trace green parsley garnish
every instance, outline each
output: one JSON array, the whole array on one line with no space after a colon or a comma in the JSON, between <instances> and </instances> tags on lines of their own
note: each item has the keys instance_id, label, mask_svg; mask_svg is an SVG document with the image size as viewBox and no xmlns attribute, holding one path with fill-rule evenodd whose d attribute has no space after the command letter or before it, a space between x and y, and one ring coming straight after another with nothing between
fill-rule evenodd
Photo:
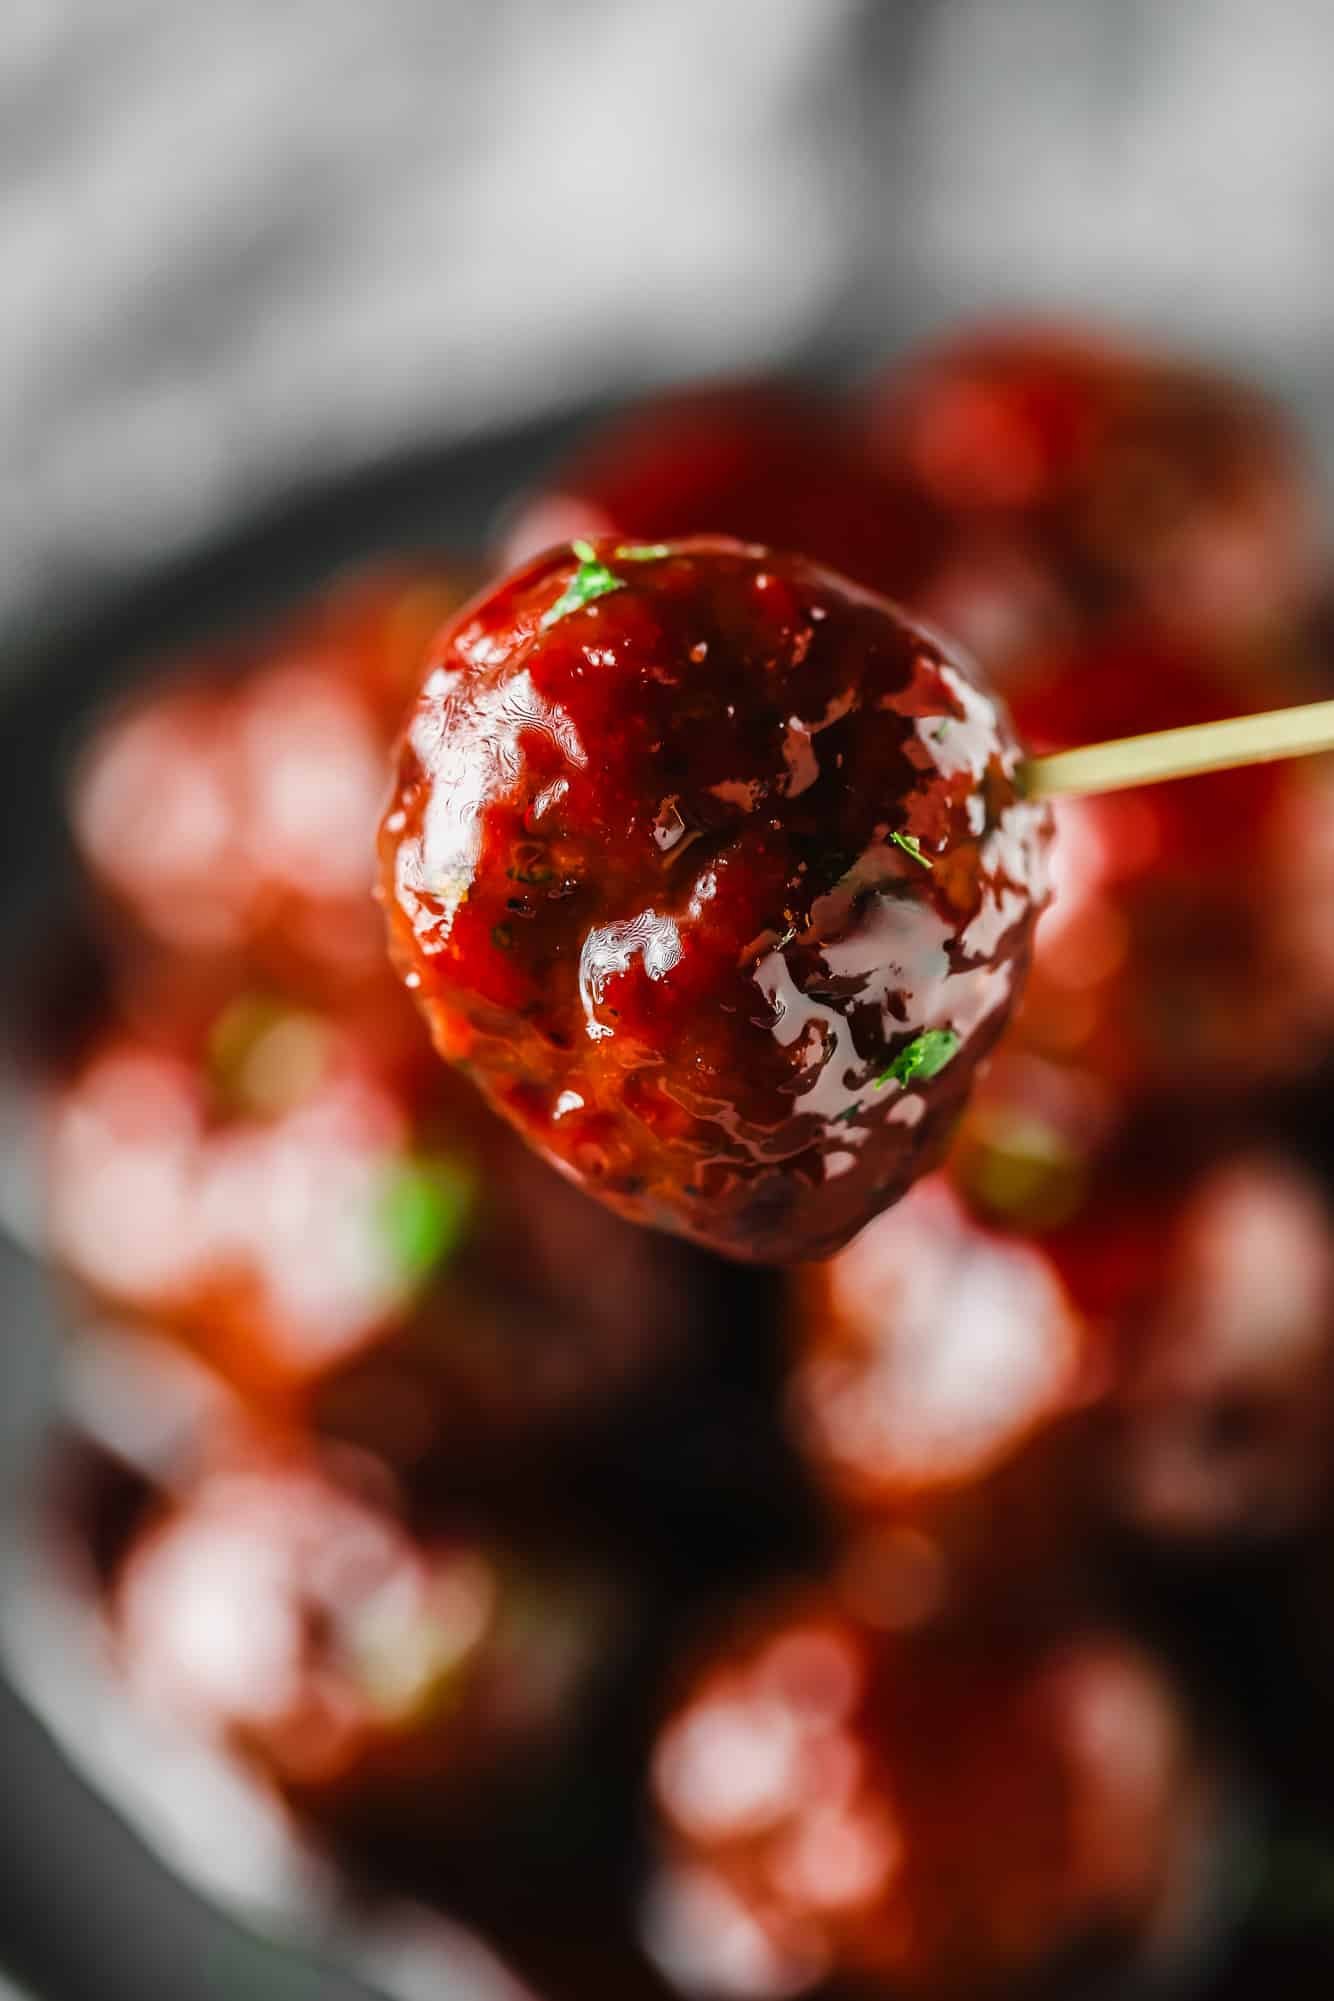
<instances>
[{"instance_id":1,"label":"green parsley garnish","mask_svg":"<svg viewBox=\"0 0 1334 2001\"><path fill-rule=\"evenodd\" d=\"M616 547L615 554L618 559L639 562L646 562L658 560L668 557L672 552L669 543L658 543L637 545L629 544Z\"/></svg>"},{"instance_id":2,"label":"green parsley garnish","mask_svg":"<svg viewBox=\"0 0 1334 2001\"><path fill-rule=\"evenodd\" d=\"M579 539L570 544L574 553L580 560L580 565L574 577L560 597L541 618L541 629L546 630L571 613L624 586L624 582L598 560L595 549L587 540Z\"/></svg>"},{"instance_id":3,"label":"green parsley garnish","mask_svg":"<svg viewBox=\"0 0 1334 2001\"><path fill-rule=\"evenodd\" d=\"M906 1046L876 1081L876 1089L891 1081L907 1087L909 1083L930 1081L950 1062L960 1046L961 1038L953 1029L926 1029Z\"/></svg>"},{"instance_id":4,"label":"green parsley garnish","mask_svg":"<svg viewBox=\"0 0 1334 2001\"><path fill-rule=\"evenodd\" d=\"M508 924L498 923L491 930L491 942L496 949L506 951L511 950L514 942L512 929Z\"/></svg>"},{"instance_id":5,"label":"green parsley garnish","mask_svg":"<svg viewBox=\"0 0 1334 2001\"><path fill-rule=\"evenodd\" d=\"M405 1160L390 1176L381 1201L380 1224L396 1262L407 1279L420 1282L450 1254L462 1237L474 1200L475 1182L460 1162L448 1159L418 1158Z\"/></svg>"},{"instance_id":6,"label":"green parsley garnish","mask_svg":"<svg viewBox=\"0 0 1334 2001\"><path fill-rule=\"evenodd\" d=\"M919 840L914 836L896 831L890 834L890 841L926 869L931 869L934 865L933 860L922 851Z\"/></svg>"}]
</instances>

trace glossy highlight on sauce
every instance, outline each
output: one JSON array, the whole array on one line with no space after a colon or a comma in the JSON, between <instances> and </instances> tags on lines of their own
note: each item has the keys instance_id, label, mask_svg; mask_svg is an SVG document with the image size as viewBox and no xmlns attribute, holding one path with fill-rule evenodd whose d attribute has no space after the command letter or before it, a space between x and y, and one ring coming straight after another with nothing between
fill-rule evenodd
<instances>
[{"instance_id":1,"label":"glossy highlight on sauce","mask_svg":"<svg viewBox=\"0 0 1334 2001\"><path fill-rule=\"evenodd\" d=\"M472 603L443 634L403 740L381 840L381 884L395 957L447 1058L464 1064L527 1137L583 1186L634 1219L681 1232L739 1258L782 1263L831 1254L940 1155L978 1061L998 1035L1019 992L1034 920L1044 901L1049 818L1016 788L1019 748L999 708L940 644L889 604L803 559L718 537L640 546L605 539L549 551Z\"/></svg>"}]
</instances>

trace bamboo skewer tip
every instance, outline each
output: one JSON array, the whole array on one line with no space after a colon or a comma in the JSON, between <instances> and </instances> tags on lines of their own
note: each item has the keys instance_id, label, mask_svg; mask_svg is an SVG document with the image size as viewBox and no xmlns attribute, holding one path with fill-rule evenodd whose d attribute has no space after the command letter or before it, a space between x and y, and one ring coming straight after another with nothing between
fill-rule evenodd
<instances>
[{"instance_id":1,"label":"bamboo skewer tip","mask_svg":"<svg viewBox=\"0 0 1334 2001\"><path fill-rule=\"evenodd\" d=\"M1334 699L1272 711L1126 737L1027 760L1021 768L1021 782L1028 797L1039 799L1086 796L1258 763L1334 750Z\"/></svg>"}]
</instances>

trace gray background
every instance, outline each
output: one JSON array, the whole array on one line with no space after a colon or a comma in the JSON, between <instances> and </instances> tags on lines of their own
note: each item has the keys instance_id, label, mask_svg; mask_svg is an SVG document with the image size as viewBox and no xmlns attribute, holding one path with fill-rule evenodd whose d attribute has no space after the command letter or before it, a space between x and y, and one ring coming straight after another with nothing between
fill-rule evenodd
<instances>
[{"instance_id":1,"label":"gray background","mask_svg":"<svg viewBox=\"0 0 1334 2001\"><path fill-rule=\"evenodd\" d=\"M661 378L789 360L853 364L954 314L1020 304L1101 311L1253 366L1323 419L1334 306L1334 8L1325 0L608 0L8 0L0 13L0 630L190 545L260 501L413 445Z\"/></svg>"}]
</instances>

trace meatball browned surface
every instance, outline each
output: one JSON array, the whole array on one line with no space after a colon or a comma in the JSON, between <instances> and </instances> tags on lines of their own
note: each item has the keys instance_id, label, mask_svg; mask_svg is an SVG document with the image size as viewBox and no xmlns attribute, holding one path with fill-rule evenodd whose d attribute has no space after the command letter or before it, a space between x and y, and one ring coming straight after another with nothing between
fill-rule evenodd
<instances>
[{"instance_id":1,"label":"meatball browned surface","mask_svg":"<svg viewBox=\"0 0 1334 2001\"><path fill-rule=\"evenodd\" d=\"M559 1166L626 1215L690 1235L736 1257L783 1263L831 1253L939 1157L975 1069L1014 1006L1044 888L1048 814L1018 794L1019 748L1000 709L945 649L890 605L805 560L714 537L671 544L578 543L537 558L466 609L444 634L405 735L381 839L382 881L394 952L444 1055L469 1067L501 1109Z\"/></svg>"}]
</instances>

